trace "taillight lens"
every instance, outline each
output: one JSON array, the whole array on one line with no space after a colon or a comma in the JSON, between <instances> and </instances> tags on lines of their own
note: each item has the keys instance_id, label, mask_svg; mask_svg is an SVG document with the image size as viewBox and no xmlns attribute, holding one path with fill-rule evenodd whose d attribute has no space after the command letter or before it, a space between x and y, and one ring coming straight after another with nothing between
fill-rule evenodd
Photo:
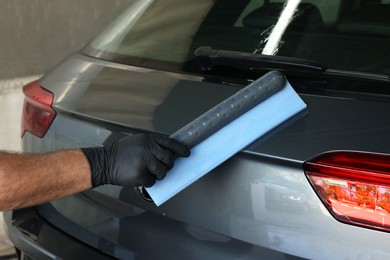
<instances>
[{"instance_id":1,"label":"taillight lens","mask_svg":"<svg viewBox=\"0 0 390 260\"><path fill-rule=\"evenodd\" d=\"M23 91L25 96L23 112L22 119L22 127L21 131L22 135L27 131L37 136L42 138L46 133L51 124L54 119L56 114L52 107L52 103L55 96L50 92L42 88L38 83L38 80L30 83L23 87Z\"/></svg>"},{"instance_id":2,"label":"taillight lens","mask_svg":"<svg viewBox=\"0 0 390 260\"><path fill-rule=\"evenodd\" d=\"M390 154L381 154L361 152L343 151L336 151L323 154L311 159L304 163L304 170L316 192L332 215L338 220L345 223L390 232Z\"/></svg>"}]
</instances>

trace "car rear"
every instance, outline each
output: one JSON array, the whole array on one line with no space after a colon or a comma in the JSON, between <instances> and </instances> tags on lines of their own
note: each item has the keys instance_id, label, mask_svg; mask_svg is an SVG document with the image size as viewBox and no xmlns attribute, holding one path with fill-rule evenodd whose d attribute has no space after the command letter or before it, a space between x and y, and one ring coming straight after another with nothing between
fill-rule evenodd
<instances>
[{"instance_id":1,"label":"car rear","mask_svg":"<svg viewBox=\"0 0 390 260\"><path fill-rule=\"evenodd\" d=\"M389 257L388 185L387 180L390 150L389 81L383 74L386 67L375 73L356 70L345 73L345 59L354 57L340 54L343 60L337 61L328 55L332 68L318 73L296 70L283 70L288 80L308 106L306 111L289 120L249 146L159 207L155 206L144 189L106 185L70 197L29 208L5 213L8 234L17 248L30 258L131 258L152 259L293 259L366 258L385 259ZM78 147L101 146L123 136L141 133L161 133L170 135L269 70L264 68L249 71L238 68L223 67L204 72L196 63L192 51L206 43L242 51L248 38L237 41L238 35L248 35L253 16L248 15L251 2L171 1L139 1L123 14L118 21L81 52L73 54L38 81L26 86L24 90L26 97L23 120L23 148L25 152L42 153ZM298 36L306 37L313 49L318 46L319 31L301 34L294 30L286 36L293 44ZM221 13L237 17L235 26L230 31ZM329 46L342 36L329 32L326 39ZM387 37L373 37L373 41L389 42ZM311 10L311 18L319 14ZM300 49L301 59L306 52ZM156 26L163 21L165 26Z\"/></svg>"}]
</instances>

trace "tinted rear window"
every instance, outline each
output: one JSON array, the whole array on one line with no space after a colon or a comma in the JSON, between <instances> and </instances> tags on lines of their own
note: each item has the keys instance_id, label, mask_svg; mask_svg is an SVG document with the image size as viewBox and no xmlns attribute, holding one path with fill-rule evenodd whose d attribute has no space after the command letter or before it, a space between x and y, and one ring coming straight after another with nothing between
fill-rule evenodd
<instances>
[{"instance_id":1,"label":"tinted rear window","mask_svg":"<svg viewBox=\"0 0 390 260\"><path fill-rule=\"evenodd\" d=\"M215 49L221 49L308 59L323 62L329 68L367 72L390 75L390 1L364 1L320 0L304 1L292 0L288 1L232 0L215 1L209 0L142 0L136 2L115 21L84 50L86 54L117 62L142 66L163 67L191 72L195 67L188 66L194 59L194 50L201 46L209 46ZM293 8L289 17L287 8ZM280 26L283 18L285 26Z\"/></svg>"}]
</instances>

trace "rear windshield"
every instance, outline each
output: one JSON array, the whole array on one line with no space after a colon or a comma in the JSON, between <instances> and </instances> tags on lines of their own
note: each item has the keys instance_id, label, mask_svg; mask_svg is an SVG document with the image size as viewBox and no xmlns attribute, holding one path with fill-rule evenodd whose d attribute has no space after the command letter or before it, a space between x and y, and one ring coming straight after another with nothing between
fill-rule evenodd
<instances>
[{"instance_id":1,"label":"rear windshield","mask_svg":"<svg viewBox=\"0 0 390 260\"><path fill-rule=\"evenodd\" d=\"M192 70L194 66L189 66L194 59L194 51L200 46L209 46L214 49L229 50L307 59L322 62L329 68L390 75L390 0L376 1L352 0L271 1L253 0L223 0L219 1L207 0L141 0L135 2L104 31L83 50L85 54L121 63L150 67L164 66L179 70Z\"/></svg>"}]
</instances>

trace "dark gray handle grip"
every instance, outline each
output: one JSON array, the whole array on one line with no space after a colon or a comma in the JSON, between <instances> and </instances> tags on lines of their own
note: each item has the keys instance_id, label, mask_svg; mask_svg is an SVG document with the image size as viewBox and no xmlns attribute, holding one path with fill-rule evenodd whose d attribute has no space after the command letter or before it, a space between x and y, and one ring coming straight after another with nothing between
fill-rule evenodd
<instances>
[{"instance_id":1,"label":"dark gray handle grip","mask_svg":"<svg viewBox=\"0 0 390 260\"><path fill-rule=\"evenodd\" d=\"M170 136L172 138L186 145L190 148L194 147L214 133L257 105L282 89L286 85L286 80L283 74L277 71L271 71L239 91L227 99L218 104Z\"/></svg>"}]
</instances>

